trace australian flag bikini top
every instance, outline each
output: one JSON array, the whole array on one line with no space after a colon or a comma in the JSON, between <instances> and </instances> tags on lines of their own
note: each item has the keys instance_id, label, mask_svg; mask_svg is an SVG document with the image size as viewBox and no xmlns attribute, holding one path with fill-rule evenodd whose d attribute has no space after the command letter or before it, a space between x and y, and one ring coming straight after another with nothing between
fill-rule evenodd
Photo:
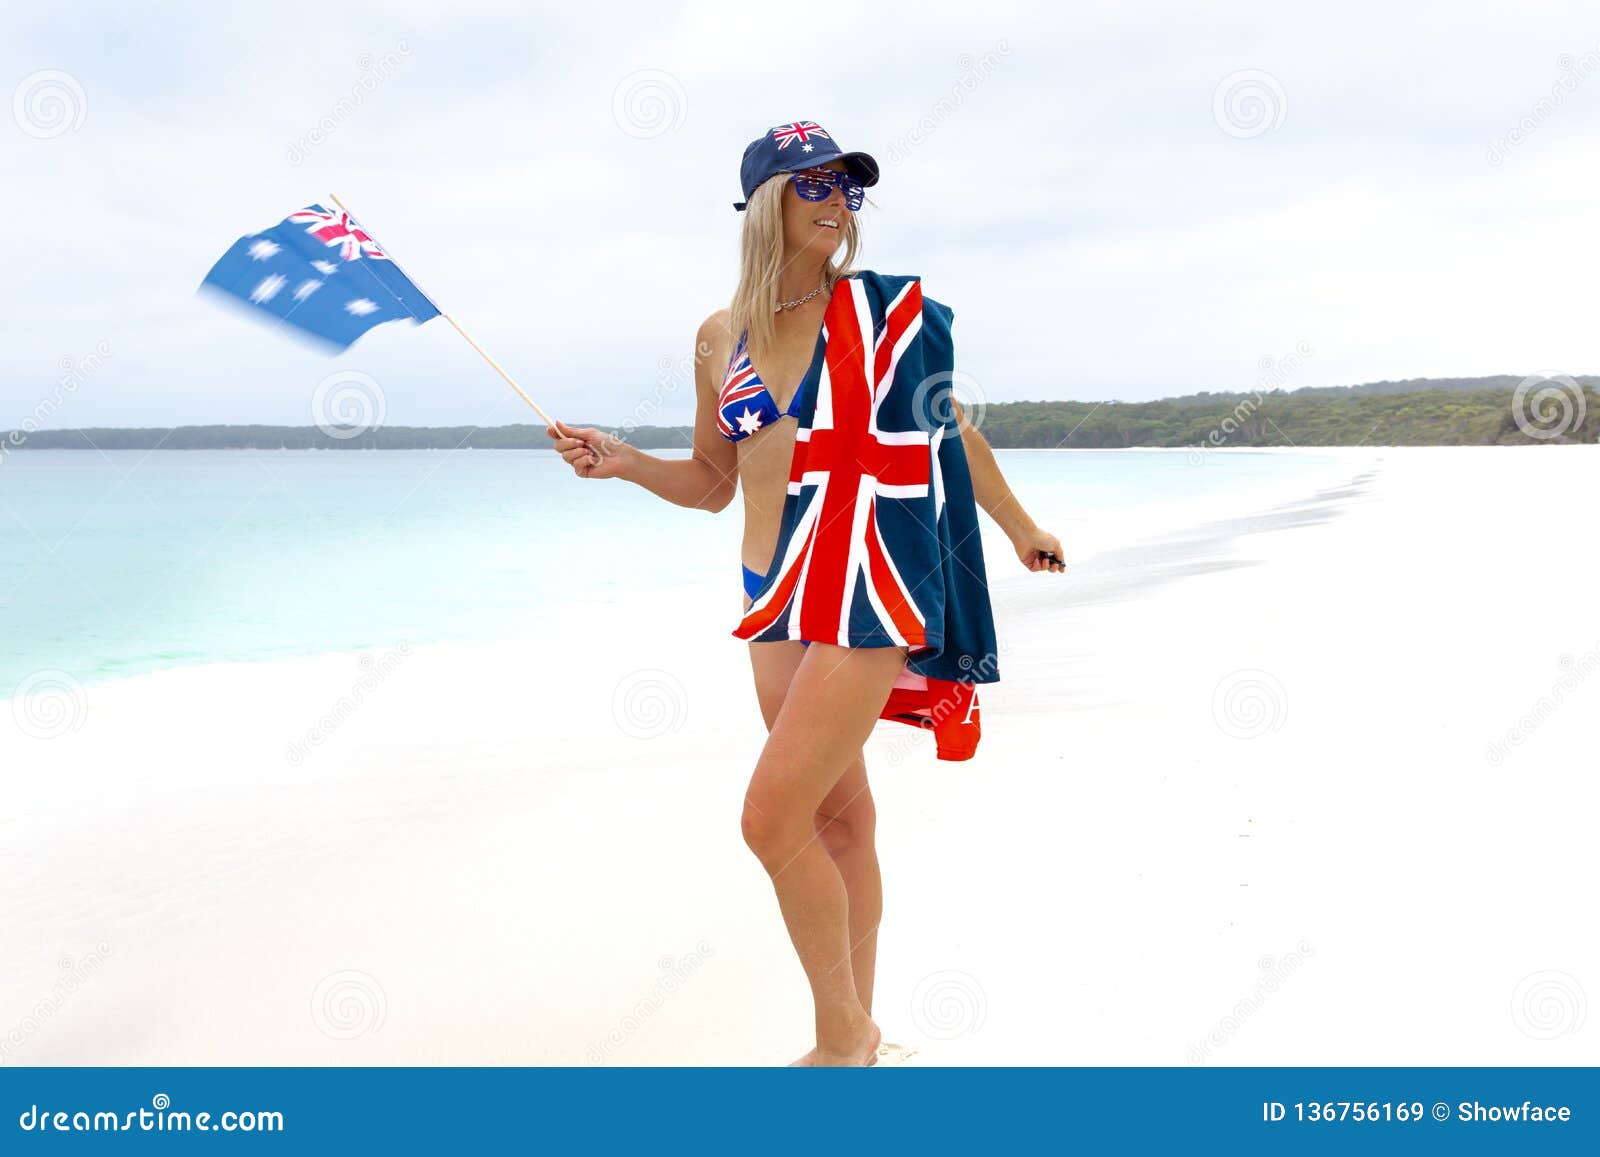
<instances>
[{"instance_id":1,"label":"australian flag bikini top","mask_svg":"<svg viewBox=\"0 0 1600 1157\"><path fill-rule=\"evenodd\" d=\"M730 361L719 394L717 406L717 422L719 431L730 441L737 442L784 417L798 417L806 382L804 378L795 391L787 410L780 411L768 388L756 372L751 362L746 334L742 334ZM815 354L806 378L818 367Z\"/></svg>"}]
</instances>

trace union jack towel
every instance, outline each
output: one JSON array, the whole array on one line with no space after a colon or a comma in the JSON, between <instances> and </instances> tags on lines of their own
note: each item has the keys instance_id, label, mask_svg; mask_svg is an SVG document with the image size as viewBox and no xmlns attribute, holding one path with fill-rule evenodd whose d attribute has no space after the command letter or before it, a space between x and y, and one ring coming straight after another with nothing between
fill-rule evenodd
<instances>
[{"instance_id":1,"label":"union jack towel","mask_svg":"<svg viewBox=\"0 0 1600 1157\"><path fill-rule=\"evenodd\" d=\"M852 647L906 646L909 659L880 717L934 731L939 759L971 759L981 734L976 686L998 681L996 643L970 475L949 398L953 367L950 308L922 296L920 279L863 272L838 281L824 316L824 363L820 374L804 387L778 546L762 585L733 635L753 641L802 640Z\"/></svg>"}]
</instances>

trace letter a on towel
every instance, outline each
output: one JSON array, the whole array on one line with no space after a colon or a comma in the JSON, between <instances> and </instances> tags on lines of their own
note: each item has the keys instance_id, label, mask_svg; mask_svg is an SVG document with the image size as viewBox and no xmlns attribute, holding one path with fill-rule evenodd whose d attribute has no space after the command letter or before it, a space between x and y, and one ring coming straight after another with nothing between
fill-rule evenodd
<instances>
[{"instance_id":1,"label":"letter a on towel","mask_svg":"<svg viewBox=\"0 0 1600 1157\"><path fill-rule=\"evenodd\" d=\"M920 279L862 272L836 283L824 317L825 362L803 397L777 549L762 585L733 635L752 641L803 640L849 647L905 646L910 655L880 717L933 730L939 759L971 759L981 734L975 686L998 681L995 634L978 531L975 499L951 400L953 365L950 308L922 296Z\"/></svg>"}]
</instances>

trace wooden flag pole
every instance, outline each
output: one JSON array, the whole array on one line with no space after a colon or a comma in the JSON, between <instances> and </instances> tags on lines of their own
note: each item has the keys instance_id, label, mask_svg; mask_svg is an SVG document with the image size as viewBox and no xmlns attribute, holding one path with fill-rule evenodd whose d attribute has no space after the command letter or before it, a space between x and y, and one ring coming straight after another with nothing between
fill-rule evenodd
<instances>
[{"instance_id":1,"label":"wooden flag pole","mask_svg":"<svg viewBox=\"0 0 1600 1157\"><path fill-rule=\"evenodd\" d=\"M441 315L512 389L552 427L559 429L555 420L548 415L538 405L499 364L491 355L472 338L450 314L441 311Z\"/></svg>"},{"instance_id":2,"label":"wooden flag pole","mask_svg":"<svg viewBox=\"0 0 1600 1157\"><path fill-rule=\"evenodd\" d=\"M487 353L463 328L451 315L441 310L440 314L509 386L523 400L538 413L550 427L559 431L562 429L517 383L498 362ZM329 194L334 203L354 221L354 216L336 195ZM404 275L403 269L391 257L390 261ZM598 455L590 446L590 453L598 459Z\"/></svg>"}]
</instances>

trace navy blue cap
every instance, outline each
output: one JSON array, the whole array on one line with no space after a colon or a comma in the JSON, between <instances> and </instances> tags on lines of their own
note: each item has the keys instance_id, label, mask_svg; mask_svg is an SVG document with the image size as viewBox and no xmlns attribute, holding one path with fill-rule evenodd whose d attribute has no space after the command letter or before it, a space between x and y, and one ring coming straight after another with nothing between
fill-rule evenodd
<instances>
[{"instance_id":1,"label":"navy blue cap","mask_svg":"<svg viewBox=\"0 0 1600 1157\"><path fill-rule=\"evenodd\" d=\"M879 166L873 157L866 153L842 151L828 133L814 121L797 121L775 126L747 146L741 164L740 175L742 191L746 200L733 204L736 209L743 211L755 189L772 176L814 167L836 160L843 160L848 173L866 187L875 185L879 178Z\"/></svg>"}]
</instances>

